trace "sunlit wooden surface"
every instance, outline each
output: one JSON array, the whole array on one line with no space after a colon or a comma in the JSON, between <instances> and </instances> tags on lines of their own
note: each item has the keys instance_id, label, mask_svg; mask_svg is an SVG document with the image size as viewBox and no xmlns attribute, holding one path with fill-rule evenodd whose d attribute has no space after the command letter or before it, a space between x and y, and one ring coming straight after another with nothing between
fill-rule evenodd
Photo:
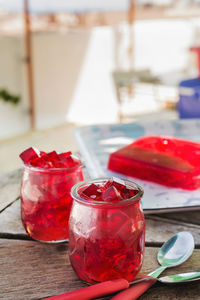
<instances>
[{"instance_id":1,"label":"sunlit wooden surface","mask_svg":"<svg viewBox=\"0 0 200 300\"><path fill-rule=\"evenodd\" d=\"M13 300L13 299L20 300L37 300L76 289L86 285L79 280L70 265L67 254L68 243L56 244L44 244L31 240L26 234L22 226L20 218L20 207L19 192L22 173L21 169L9 173L0 177L0 292L0 299ZM146 216L146 246L145 259L141 273L147 274L158 266L156 258L157 252L162 243L171 236L180 231L190 231L193 235L195 240L196 248L193 254L187 262L180 266L167 271L163 274L168 274L193 271L200 269L200 234L200 210L193 212L177 213L154 215L150 215ZM200 288L199 281L195 283L169 286L171 285L158 284L145 293L140 299L146 300L157 299L169 300L174 299L185 300L192 299L200 299ZM100 299L111 299L109 296Z\"/></svg>"}]
</instances>

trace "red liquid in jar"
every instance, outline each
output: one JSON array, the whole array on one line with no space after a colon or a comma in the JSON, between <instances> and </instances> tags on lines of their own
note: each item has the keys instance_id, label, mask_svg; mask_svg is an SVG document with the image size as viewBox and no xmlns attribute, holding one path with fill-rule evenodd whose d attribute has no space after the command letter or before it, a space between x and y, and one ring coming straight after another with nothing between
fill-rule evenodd
<instances>
[{"instance_id":1,"label":"red liquid in jar","mask_svg":"<svg viewBox=\"0 0 200 300\"><path fill-rule=\"evenodd\" d=\"M145 235L145 225L144 216L140 205L140 201L130 201L129 205L124 204L123 201L117 205L115 201L113 206L109 206L102 204L96 206L89 204L82 204L75 200L70 218L69 237L69 255L71 263L78 276L83 280L92 283L105 281L111 279L124 278L129 281L133 280L139 271L142 265L144 253Z\"/></svg>"}]
</instances>

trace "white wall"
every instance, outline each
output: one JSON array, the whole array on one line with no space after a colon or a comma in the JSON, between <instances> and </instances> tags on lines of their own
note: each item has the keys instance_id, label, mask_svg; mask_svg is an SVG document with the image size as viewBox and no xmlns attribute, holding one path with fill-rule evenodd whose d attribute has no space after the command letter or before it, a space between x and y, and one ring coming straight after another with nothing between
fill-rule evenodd
<instances>
[{"instance_id":1,"label":"white wall","mask_svg":"<svg viewBox=\"0 0 200 300\"><path fill-rule=\"evenodd\" d=\"M90 40L82 69L80 70L80 74L75 93L72 99L72 104L68 116L68 121L75 122L86 124L97 123L107 123L117 121L117 104L112 76L112 72L115 68L114 61L114 40L112 28L106 27L92 29Z\"/></svg>"},{"instance_id":2,"label":"white wall","mask_svg":"<svg viewBox=\"0 0 200 300\"><path fill-rule=\"evenodd\" d=\"M36 128L42 129L62 124L66 121L66 117L77 82L87 48L90 35L89 32L78 33L74 32L70 32L64 35L56 33L47 34L49 33L34 34L33 39L33 48L34 66L33 70L34 76L35 103L36 117ZM16 107L9 103L5 103L0 100L0 139L20 134L26 132L30 129L30 123L28 111L29 107L29 103L27 85L26 66L24 60L24 41L22 37L4 37L0 39L0 88L6 88L12 93L20 94L22 101Z\"/></svg>"},{"instance_id":3,"label":"white wall","mask_svg":"<svg viewBox=\"0 0 200 300\"><path fill-rule=\"evenodd\" d=\"M89 31L80 31L76 30L65 33L47 33L33 34L34 74L36 115L36 128L46 128L61 124L67 121L85 124L90 123L114 122L117 117L117 103L111 74L115 67L115 53L121 53L120 62L122 68L127 68L127 36L128 29L126 24L120 26L121 44L115 50L115 37L113 29L108 27L95 28ZM183 69L189 69L189 48L193 40L194 27L200 25L198 20L177 20L165 21L141 21L136 23L134 29L134 44L135 65L136 69L149 68L156 74L174 72ZM30 128L28 114L28 103L25 65L23 59L23 41L21 37L5 37L0 39L0 88L6 86L12 93L18 93L22 95L22 103L16 107L0 102L0 139L25 132Z\"/></svg>"},{"instance_id":4,"label":"white wall","mask_svg":"<svg viewBox=\"0 0 200 300\"><path fill-rule=\"evenodd\" d=\"M90 31L77 32L75 31L66 34L50 33L52 34L45 33L35 34L33 40L34 66L34 80L35 90L36 112L36 124L37 128L46 128L64 123L74 94L76 89L80 71L84 62L90 37Z\"/></svg>"},{"instance_id":5,"label":"white wall","mask_svg":"<svg viewBox=\"0 0 200 300\"><path fill-rule=\"evenodd\" d=\"M101 122L107 122L116 120L117 112L117 107L112 81L111 72L114 68L112 55L113 53L113 44L112 29L108 28L99 28L88 31L71 31L64 34L56 33L41 33L33 35L33 48L35 104L36 122L36 128L41 129L48 128L62 124L67 121L84 123ZM20 105L14 107L10 104L5 104L0 102L0 139L22 133L28 131L30 127L28 112L29 102L27 89L26 66L23 60L24 56L23 39L18 37L0 39L0 88L5 86L12 92L20 93L23 101ZM106 111L104 104L106 100Z\"/></svg>"},{"instance_id":6,"label":"white wall","mask_svg":"<svg viewBox=\"0 0 200 300\"><path fill-rule=\"evenodd\" d=\"M9 103L5 103L0 99L0 139L20 134L26 132L30 128L28 113L27 114L28 107L28 103L26 93L26 85L24 81L25 79L23 59L23 48L22 39L17 37L13 38L1 38L0 41L0 89L3 88L9 89L10 93L17 94L23 97L21 103L15 106Z\"/></svg>"}]
</instances>

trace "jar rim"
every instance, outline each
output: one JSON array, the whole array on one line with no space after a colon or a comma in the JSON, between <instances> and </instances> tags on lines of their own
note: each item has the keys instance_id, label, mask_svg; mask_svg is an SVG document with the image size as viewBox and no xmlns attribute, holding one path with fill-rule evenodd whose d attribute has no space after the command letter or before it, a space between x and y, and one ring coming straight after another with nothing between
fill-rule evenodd
<instances>
[{"instance_id":1,"label":"jar rim","mask_svg":"<svg viewBox=\"0 0 200 300\"><path fill-rule=\"evenodd\" d=\"M36 167L23 162L24 167L31 170L35 171L44 172L53 172L68 171L72 171L80 167L83 167L84 165L83 163L78 156L74 155L70 155L74 158L79 160L79 164L75 165L77 166L71 167L61 167L57 168L53 167L54 168L48 168Z\"/></svg>"},{"instance_id":2,"label":"jar rim","mask_svg":"<svg viewBox=\"0 0 200 300\"><path fill-rule=\"evenodd\" d=\"M86 180L79 182L72 187L71 190L71 195L73 198L75 200L82 203L82 204L98 206L110 206L114 207L121 206L135 202L137 202L141 200L141 196L142 197L144 192L142 187L133 181L127 180L122 179L127 186L132 187L134 186L135 187L138 189L138 193L134 196L130 198L121 200L122 201L115 202L97 201L93 200L89 200L85 199L78 194L78 192L79 188L94 183L99 183L101 182L110 180L110 178L106 177L104 178L99 178L88 180Z\"/></svg>"}]
</instances>

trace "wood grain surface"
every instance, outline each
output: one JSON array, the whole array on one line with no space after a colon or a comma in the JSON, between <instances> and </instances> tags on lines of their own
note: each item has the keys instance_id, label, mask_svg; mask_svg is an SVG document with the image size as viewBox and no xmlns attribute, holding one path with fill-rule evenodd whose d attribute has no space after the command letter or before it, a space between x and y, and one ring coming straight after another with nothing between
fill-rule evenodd
<instances>
[{"instance_id":1,"label":"wood grain surface","mask_svg":"<svg viewBox=\"0 0 200 300\"><path fill-rule=\"evenodd\" d=\"M178 221L178 214L174 213L170 215L171 219L162 217L162 215L158 216L145 216L146 222L146 241L147 245L152 245L159 246L163 243L170 237L176 233L180 231L189 231L193 234L195 241L196 247L200 249L200 225L192 224L188 222L182 220ZM20 210L20 200L16 200L0 214L0 237L9 237L16 236L21 237L28 238L24 229L21 223ZM183 213L180 213L180 220L184 213L187 217L187 212ZM190 216L192 219L191 214L193 213L190 213ZM176 219L172 218L176 216Z\"/></svg>"},{"instance_id":2,"label":"wood grain surface","mask_svg":"<svg viewBox=\"0 0 200 300\"><path fill-rule=\"evenodd\" d=\"M67 252L67 243L57 244L45 244L32 241L24 241L0 239L0 268L1 272L0 289L0 299L17 300L40 299L69 291L86 286L85 284L78 279L69 262ZM197 282L192 284L176 285L169 285L159 284L140 298L143 299L200 299L200 284ZM141 273L146 274L159 266L156 259L158 248L146 247L145 259ZM198 270L197 261L200 261L200 250L195 250L192 256L189 260L182 265L171 270L167 270L164 274L183 272L194 270ZM2 294L4 298L1 298Z\"/></svg>"},{"instance_id":3,"label":"wood grain surface","mask_svg":"<svg viewBox=\"0 0 200 300\"><path fill-rule=\"evenodd\" d=\"M32 240L27 235L21 223L19 192L22 173L22 170L18 170L0 177L0 299L11 300L40 299L69 291L85 286L85 284L79 280L70 265L67 254L68 243L56 244L44 244ZM171 269L165 271L164 275L179 272L200 271L200 211L186 212L155 215L150 215L146 216L146 244L145 259L141 273L146 275L158 266L156 255L160 246L171 236L180 231L189 231L193 234L195 241L196 249L190 259L181 266ZM200 299L200 283L192 283L177 285L171 285L157 284L139 298L145 300L162 299L178 299L182 300L195 299ZM101 298L102 299L110 299L110 296Z\"/></svg>"},{"instance_id":4,"label":"wood grain surface","mask_svg":"<svg viewBox=\"0 0 200 300\"><path fill-rule=\"evenodd\" d=\"M4 209L19 197L19 193L21 181L22 173L22 169L20 169L7 174L5 174L0 176L0 212Z\"/></svg>"}]
</instances>

